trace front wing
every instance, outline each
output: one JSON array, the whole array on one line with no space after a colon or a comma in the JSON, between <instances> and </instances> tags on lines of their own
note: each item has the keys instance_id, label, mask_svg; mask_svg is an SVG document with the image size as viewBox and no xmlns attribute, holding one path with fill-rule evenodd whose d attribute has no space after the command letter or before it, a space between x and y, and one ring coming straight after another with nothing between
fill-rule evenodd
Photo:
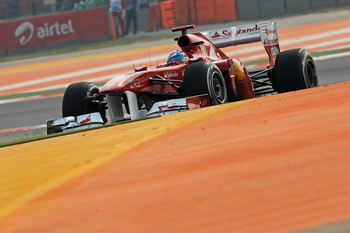
<instances>
[{"instance_id":1,"label":"front wing","mask_svg":"<svg viewBox=\"0 0 350 233\"><path fill-rule=\"evenodd\" d=\"M210 106L210 101L208 95L198 95L200 96L186 97L188 98L173 99L164 101L156 102L145 116L145 118L149 118L174 113ZM99 112L92 113L76 116L71 116L47 121L47 134L51 134L55 133L66 132L76 130L96 127L104 125L104 121ZM129 121L130 119L124 119Z\"/></svg>"}]
</instances>

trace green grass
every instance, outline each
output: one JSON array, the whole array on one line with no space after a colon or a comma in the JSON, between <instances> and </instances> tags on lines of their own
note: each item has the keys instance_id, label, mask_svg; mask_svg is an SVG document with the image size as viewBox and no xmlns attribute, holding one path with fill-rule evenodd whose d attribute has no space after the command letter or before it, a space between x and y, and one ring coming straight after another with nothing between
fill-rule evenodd
<instances>
[{"instance_id":1,"label":"green grass","mask_svg":"<svg viewBox=\"0 0 350 233\"><path fill-rule=\"evenodd\" d=\"M313 57L318 57L322 56L335 54L339 53L346 52L350 51L350 47L346 47L348 48L345 48L333 50L326 51L314 52L312 54Z\"/></svg>"}]
</instances>

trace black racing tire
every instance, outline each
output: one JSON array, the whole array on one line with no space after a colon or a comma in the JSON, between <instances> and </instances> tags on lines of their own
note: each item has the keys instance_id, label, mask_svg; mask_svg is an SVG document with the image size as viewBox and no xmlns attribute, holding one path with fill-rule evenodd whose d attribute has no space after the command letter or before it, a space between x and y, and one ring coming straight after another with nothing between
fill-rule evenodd
<instances>
[{"instance_id":1,"label":"black racing tire","mask_svg":"<svg viewBox=\"0 0 350 233\"><path fill-rule=\"evenodd\" d=\"M311 55L307 50L303 49L295 49L282 52L277 56L273 73L273 86L276 91L280 93L310 88L318 86L318 79L316 66L313 59Z\"/></svg>"},{"instance_id":2,"label":"black racing tire","mask_svg":"<svg viewBox=\"0 0 350 233\"><path fill-rule=\"evenodd\" d=\"M72 116L76 116L91 113L91 108L87 107L85 103L85 98L99 93L99 90L95 83L89 82L78 82L76 83L70 84L66 90L63 97L62 109L62 113L63 117Z\"/></svg>"},{"instance_id":3,"label":"black racing tire","mask_svg":"<svg viewBox=\"0 0 350 233\"><path fill-rule=\"evenodd\" d=\"M212 105L216 105L220 104L227 103L228 99L226 84L222 74L218 67L214 63L206 61L200 61L195 63L191 64L186 68L183 80L183 93L185 97L195 96L197 95L208 94Z\"/></svg>"}]
</instances>

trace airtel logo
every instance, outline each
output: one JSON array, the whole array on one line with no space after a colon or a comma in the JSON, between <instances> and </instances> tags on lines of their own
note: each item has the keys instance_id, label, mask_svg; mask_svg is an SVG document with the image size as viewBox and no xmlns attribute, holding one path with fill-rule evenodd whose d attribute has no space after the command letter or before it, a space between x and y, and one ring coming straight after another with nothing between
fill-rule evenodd
<instances>
[{"instance_id":1,"label":"airtel logo","mask_svg":"<svg viewBox=\"0 0 350 233\"><path fill-rule=\"evenodd\" d=\"M66 23L61 23L63 24L57 23L57 22L51 25L47 24L49 23L44 23L44 25L36 28L35 27L31 22L25 22L18 26L15 31L15 36L19 38L19 42L22 46L23 45L27 44L33 37L35 35L39 38L44 38L57 36L70 34L74 33L73 25L71 20L70 20Z\"/></svg>"},{"instance_id":2,"label":"airtel logo","mask_svg":"<svg viewBox=\"0 0 350 233\"><path fill-rule=\"evenodd\" d=\"M32 38L34 30L34 25L32 23L28 22L25 22L18 26L15 32L15 36L18 37L21 36L20 41L19 41L21 45L23 45L25 44ZM23 35L25 33L25 31L29 31L29 35L27 35Z\"/></svg>"}]
</instances>

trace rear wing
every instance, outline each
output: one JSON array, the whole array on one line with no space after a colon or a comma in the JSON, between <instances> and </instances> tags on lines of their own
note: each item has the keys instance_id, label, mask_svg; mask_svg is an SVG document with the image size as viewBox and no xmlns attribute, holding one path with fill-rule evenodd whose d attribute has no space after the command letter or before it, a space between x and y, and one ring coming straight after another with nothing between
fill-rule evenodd
<instances>
[{"instance_id":1,"label":"rear wing","mask_svg":"<svg viewBox=\"0 0 350 233\"><path fill-rule=\"evenodd\" d=\"M280 51L279 43L276 24L275 22L265 21L250 25L239 27L233 27L222 29L205 32L202 33L203 35L219 48L257 42L261 41L269 57L270 67L274 67L276 58Z\"/></svg>"}]
</instances>

